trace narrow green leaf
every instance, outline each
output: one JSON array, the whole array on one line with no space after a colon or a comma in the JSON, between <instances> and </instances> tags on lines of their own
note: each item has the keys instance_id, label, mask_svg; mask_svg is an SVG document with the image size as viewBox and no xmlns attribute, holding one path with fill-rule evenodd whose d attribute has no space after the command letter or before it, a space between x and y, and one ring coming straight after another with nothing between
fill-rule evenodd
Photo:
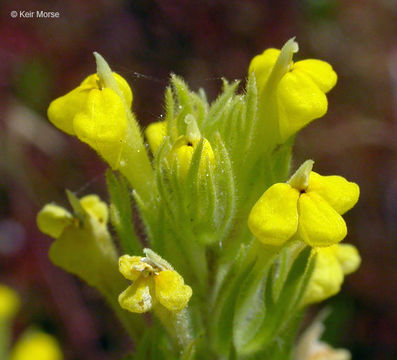
<instances>
[{"instance_id":1,"label":"narrow green leaf","mask_svg":"<svg viewBox=\"0 0 397 360\"><path fill-rule=\"evenodd\" d=\"M249 342L260 327L266 312L266 309L264 301L264 290L266 282L266 276L263 270L257 269L247 277L241 285L239 296L236 305L233 327L233 338L234 344L238 352L240 348L243 348L245 344Z\"/></svg>"},{"instance_id":2,"label":"narrow green leaf","mask_svg":"<svg viewBox=\"0 0 397 360\"><path fill-rule=\"evenodd\" d=\"M136 360L147 360L150 353L150 349L152 341L154 335L154 327L149 327L147 328L146 328L144 333L137 346L135 354L129 358L127 357L127 359Z\"/></svg>"},{"instance_id":3,"label":"narrow green leaf","mask_svg":"<svg viewBox=\"0 0 397 360\"><path fill-rule=\"evenodd\" d=\"M115 174L109 169L106 173L107 186L110 197L111 204L110 205L110 216L111 222L115 229L119 238L121 247L123 252L129 254L140 254L142 250L142 247L137 237L133 226L131 200L130 190L125 179L120 176L120 180L118 180Z\"/></svg>"},{"instance_id":4,"label":"narrow green leaf","mask_svg":"<svg viewBox=\"0 0 397 360\"><path fill-rule=\"evenodd\" d=\"M231 162L230 157L223 142L219 133L216 133L214 137L214 143L219 159L220 168L216 172L216 179L219 197L217 203L217 210L221 207L220 202L223 202L222 207L222 224L219 228L218 233L218 241L221 242L226 238L231 230L236 213L237 196L234 175ZM220 219L216 221L220 224Z\"/></svg>"},{"instance_id":5,"label":"narrow green leaf","mask_svg":"<svg viewBox=\"0 0 397 360\"><path fill-rule=\"evenodd\" d=\"M281 251L279 255L272 268L272 291L273 301L277 302L291 268L291 267L302 249L302 245L298 242L294 242L287 246Z\"/></svg>"},{"instance_id":6,"label":"narrow green leaf","mask_svg":"<svg viewBox=\"0 0 397 360\"><path fill-rule=\"evenodd\" d=\"M165 92L165 116L164 121L166 121L167 125L167 131L168 137L169 135L173 143L176 139L178 135L177 131L177 127L175 113L175 103L173 94L172 89L169 85Z\"/></svg>"},{"instance_id":7,"label":"narrow green leaf","mask_svg":"<svg viewBox=\"0 0 397 360\"><path fill-rule=\"evenodd\" d=\"M194 112L195 118L199 127L200 129L205 121L208 113L208 107L209 109L208 103L205 98L203 100L203 97L193 92L190 92L190 96L192 100L194 109Z\"/></svg>"},{"instance_id":8,"label":"narrow green leaf","mask_svg":"<svg viewBox=\"0 0 397 360\"><path fill-rule=\"evenodd\" d=\"M225 110L230 104L231 100L236 92L239 83L240 82L236 81L231 84L224 80L223 88L223 92L215 101L210 107L207 118L206 123L202 125L207 133L212 133L215 129L220 127L220 120L223 118Z\"/></svg>"},{"instance_id":9,"label":"narrow green leaf","mask_svg":"<svg viewBox=\"0 0 397 360\"><path fill-rule=\"evenodd\" d=\"M300 309L300 302L308 282L310 278L313 267L313 261L310 248L305 248L300 253L293 264L286 280L278 301L274 303L272 297L272 290L270 285L265 292L265 298L267 310L266 315L259 330L248 344L238 350L246 355L256 353L262 349L269 347L275 339L279 338L281 333L287 328L292 318L296 316Z\"/></svg>"},{"instance_id":10,"label":"narrow green leaf","mask_svg":"<svg viewBox=\"0 0 397 360\"><path fill-rule=\"evenodd\" d=\"M249 77L246 88L245 101L244 118L245 116L245 136L243 136L245 141L245 145L243 149L241 149L242 153L247 155L251 153L251 148L252 148L255 135L258 124L257 107L258 109L258 95L255 77L253 72Z\"/></svg>"},{"instance_id":11,"label":"narrow green leaf","mask_svg":"<svg viewBox=\"0 0 397 360\"><path fill-rule=\"evenodd\" d=\"M236 303L240 292L240 288L244 281L249 277L254 266L253 262L249 263L244 265L242 269L239 269L238 273L234 279L233 278L229 284L226 284L226 289L219 294L219 302L217 302L215 309L215 313L212 318L213 326L213 334L211 339L214 347L220 354L225 355L227 354L232 343L234 314Z\"/></svg>"},{"instance_id":12,"label":"narrow green leaf","mask_svg":"<svg viewBox=\"0 0 397 360\"><path fill-rule=\"evenodd\" d=\"M176 116L176 126L179 135L185 134L186 130L186 126L185 119L186 115L193 113L193 103L190 94L189 90L185 82L180 78L178 76L172 75L171 80L173 91L175 95L177 107L175 114Z\"/></svg>"}]
</instances>

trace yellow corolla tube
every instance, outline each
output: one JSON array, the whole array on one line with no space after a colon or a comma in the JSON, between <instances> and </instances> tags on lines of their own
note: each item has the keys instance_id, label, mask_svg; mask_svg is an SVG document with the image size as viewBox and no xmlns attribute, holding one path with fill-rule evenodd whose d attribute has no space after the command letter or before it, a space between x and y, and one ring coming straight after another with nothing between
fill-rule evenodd
<instances>
[{"instance_id":1,"label":"yellow corolla tube","mask_svg":"<svg viewBox=\"0 0 397 360\"><path fill-rule=\"evenodd\" d=\"M324 247L336 244L343 240L348 232L344 219L340 216L353 207L359 198L359 188L357 184L350 182L339 176L322 176L312 171L313 161L308 160L300 167L287 183L278 183L271 186L261 197L253 207L248 217L248 225L251 231L262 243L277 246L283 246L290 238L298 239L313 247Z\"/></svg>"},{"instance_id":2,"label":"yellow corolla tube","mask_svg":"<svg viewBox=\"0 0 397 360\"><path fill-rule=\"evenodd\" d=\"M127 289L120 294L119 299L120 306L129 311L136 313L144 313L160 306L172 312L178 312L186 307L192 295L192 291L191 287L185 284L182 276L175 271L170 264L166 262L155 253L149 249L144 249L146 257L124 255L119 258L119 269L122 275L127 279L134 282Z\"/></svg>"},{"instance_id":3,"label":"yellow corolla tube","mask_svg":"<svg viewBox=\"0 0 397 360\"><path fill-rule=\"evenodd\" d=\"M311 59L293 62L293 54L298 51L298 44L291 38L280 50L271 48L256 56L252 60L249 67L249 74L255 74L259 96L259 115L263 121L263 140L268 146L283 143L290 137L313 120L323 116L326 112L328 105L326 93L334 87L337 81L337 75L329 64L321 60Z\"/></svg>"},{"instance_id":4,"label":"yellow corolla tube","mask_svg":"<svg viewBox=\"0 0 397 360\"><path fill-rule=\"evenodd\" d=\"M114 170L119 167L121 155L126 140L127 130L127 119L123 102L119 96L111 89L106 88L102 90L93 89L89 94L84 109L74 117L73 125L76 136L82 141L86 143L103 156L103 157Z\"/></svg>"}]
</instances>

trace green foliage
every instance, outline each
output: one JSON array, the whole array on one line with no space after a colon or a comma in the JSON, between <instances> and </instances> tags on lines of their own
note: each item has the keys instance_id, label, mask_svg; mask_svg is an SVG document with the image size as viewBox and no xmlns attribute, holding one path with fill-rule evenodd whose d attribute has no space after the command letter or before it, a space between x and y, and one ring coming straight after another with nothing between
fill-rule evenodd
<instances>
[{"instance_id":1,"label":"green foliage","mask_svg":"<svg viewBox=\"0 0 397 360\"><path fill-rule=\"evenodd\" d=\"M173 75L165 94L167 134L153 159L158 196L152 203L144 203L135 192L135 198L147 231L148 239L152 248L172 264L194 290L194 295L190 303L191 325L195 334L206 334L206 343L197 335L193 349L202 358L216 358L216 354L232 358L254 359L258 355L274 347L275 341L291 331L293 321L299 308L299 301L312 271L307 266L309 251L292 245L280 251L276 249L265 249L259 244L240 247L253 241L246 224L248 214L255 201L275 181L285 181L289 171L292 141L281 146L266 155L261 149L261 143L257 136L258 121L257 102L258 97L255 77L250 75L244 94L237 94L238 82L230 83L224 80L222 94L209 106L202 91L195 93L189 90L183 80ZM201 139L194 149L186 177L181 176L179 159L172 161L171 157L175 141L187 132L187 119L194 119L200 129ZM128 219L132 216L125 203L127 198L122 182L117 183L114 175L108 172L107 178L113 206ZM127 221L117 224L112 221L125 249L129 246L136 248L136 238ZM149 358L149 335L145 335L133 359L141 359L140 354ZM214 154L214 161L206 164L203 172L204 139L208 139ZM203 353L199 346L205 346L208 350Z\"/></svg>"},{"instance_id":2,"label":"green foliage","mask_svg":"<svg viewBox=\"0 0 397 360\"><path fill-rule=\"evenodd\" d=\"M252 358L274 347L274 342L286 332L291 332L292 323L299 308L299 301L311 272L307 267L309 253L293 244L280 251L276 249L266 249L258 243L248 246L252 239L246 224L248 214L255 201L266 188L277 181L285 181L288 175L292 141L276 149L269 155L260 150L260 139L256 138L258 125L257 104L258 97L255 77L250 75L244 94L237 94L238 82L230 83L224 80L222 93L212 104L208 104L202 90L197 93L190 91L182 79L172 75L171 85L165 92L167 135L153 157L153 164L158 195L152 202L143 202L135 192L135 199L147 232L150 247L167 259L195 291L189 307L190 321L193 333L198 336L193 342L190 350L185 350L185 358L192 357L194 352L202 358L215 358L217 354L231 358ZM140 247L131 222L132 213L127 184L122 177L119 181L114 174L108 171L107 182L111 199L111 220L120 240L123 251L132 254L139 254ZM195 121L201 133L201 139L193 150L186 177L181 174L179 158L171 159L174 143L187 133L187 119ZM153 349L152 339L161 337L157 328L150 328L142 338L133 359L150 358L161 349L157 343ZM214 154L214 160L203 164L204 152L204 139L208 139ZM201 346L205 346L209 350L202 352ZM165 352L160 358L167 358Z\"/></svg>"},{"instance_id":3,"label":"green foliage","mask_svg":"<svg viewBox=\"0 0 397 360\"><path fill-rule=\"evenodd\" d=\"M110 198L110 218L113 226L117 233L123 253L133 254L142 252L142 248L135 233L132 216L131 193L127 183L124 177L120 176L119 181L115 175L109 168L106 173L106 180Z\"/></svg>"}]
</instances>

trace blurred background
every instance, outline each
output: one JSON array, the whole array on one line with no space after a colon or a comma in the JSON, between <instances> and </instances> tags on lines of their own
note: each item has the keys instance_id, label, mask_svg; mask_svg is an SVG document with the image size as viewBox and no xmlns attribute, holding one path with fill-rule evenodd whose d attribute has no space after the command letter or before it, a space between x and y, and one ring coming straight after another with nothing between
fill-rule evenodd
<instances>
[{"instance_id":1,"label":"blurred background","mask_svg":"<svg viewBox=\"0 0 397 360\"><path fill-rule=\"evenodd\" d=\"M0 281L16 288L24 300L14 328L15 337L31 323L57 336L68 359L104 360L117 359L131 346L117 321L96 293L75 278L54 267L46 257L51 240L38 232L35 222L36 213L46 203L52 201L66 205L64 189L69 188L80 196L94 192L106 198L104 179L105 164L87 146L53 128L46 119L46 110L50 101L77 86L85 76L96 71L92 51L99 51L114 69L128 80L134 91L134 110L142 126L159 119L163 109L163 94L170 72L183 76L194 90L204 88L212 101L220 89L222 76L228 79L244 79L251 58L268 47L279 47L294 35L301 46L296 58L319 58L330 62L340 77L337 86L329 95L329 111L323 119L316 121L299 135L295 148L295 166L310 157L316 161L316 171L325 174L340 174L360 185L362 194L359 203L346 217L350 231L347 240L359 248L364 262L358 272L347 278L342 293L326 302L333 311L328 320L326 338L335 345L350 348L354 359L397 359L397 4L396 0L362 0L358 1L326 0L200 0L151 0L119 1L113 0L85 1L3 0L0 6ZM61 15L55 19L24 19L10 16L11 10L56 11Z\"/></svg>"}]
</instances>

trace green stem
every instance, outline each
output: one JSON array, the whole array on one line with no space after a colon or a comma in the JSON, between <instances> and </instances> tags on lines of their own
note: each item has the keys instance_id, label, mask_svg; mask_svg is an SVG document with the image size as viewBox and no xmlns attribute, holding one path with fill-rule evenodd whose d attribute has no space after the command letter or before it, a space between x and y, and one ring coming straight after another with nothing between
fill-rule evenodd
<instances>
[{"instance_id":1,"label":"green stem","mask_svg":"<svg viewBox=\"0 0 397 360\"><path fill-rule=\"evenodd\" d=\"M160 320L164 327L171 337L175 342L180 353L182 359L188 359L193 355L194 351L194 347L193 338L191 332L190 323L187 310L185 308L178 312L174 312L170 311L163 306L157 303L152 307L156 315Z\"/></svg>"}]
</instances>

